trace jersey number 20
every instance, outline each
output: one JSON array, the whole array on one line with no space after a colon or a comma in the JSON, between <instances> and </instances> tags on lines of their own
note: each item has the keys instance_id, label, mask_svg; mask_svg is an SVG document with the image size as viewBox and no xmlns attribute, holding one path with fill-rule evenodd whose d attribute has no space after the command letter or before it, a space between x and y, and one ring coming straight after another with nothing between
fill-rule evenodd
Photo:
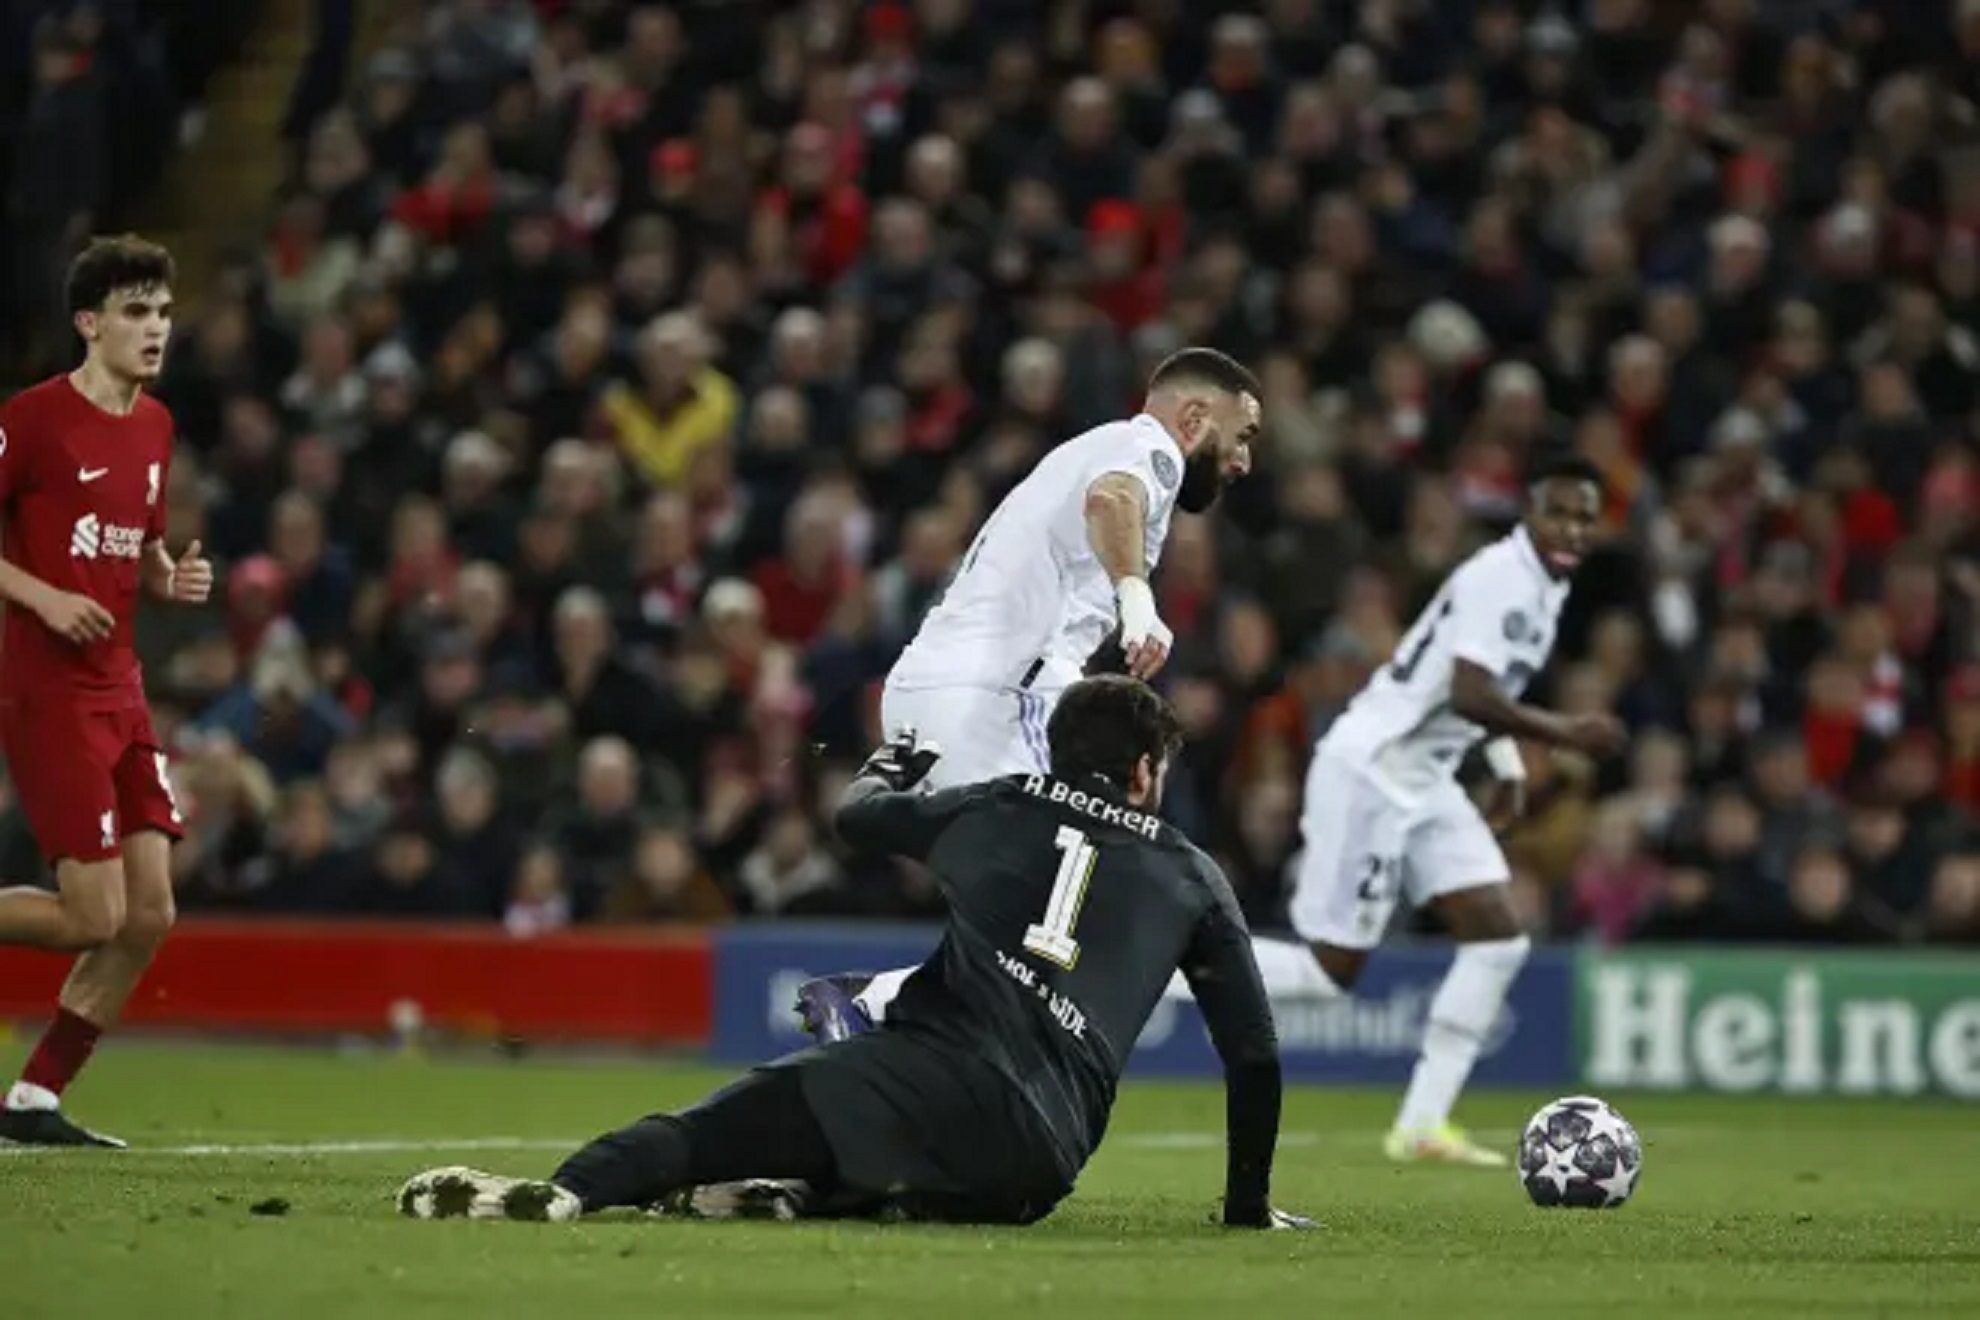
<instances>
[{"instance_id":1,"label":"jersey number 20","mask_svg":"<svg viewBox=\"0 0 1980 1320\"><path fill-rule=\"evenodd\" d=\"M1069 970L1075 966L1081 949L1071 933L1079 917L1097 859L1097 850L1082 832L1070 826L1060 826L1054 843L1062 855L1043 920L1028 927L1022 944L1026 950Z\"/></svg>"}]
</instances>

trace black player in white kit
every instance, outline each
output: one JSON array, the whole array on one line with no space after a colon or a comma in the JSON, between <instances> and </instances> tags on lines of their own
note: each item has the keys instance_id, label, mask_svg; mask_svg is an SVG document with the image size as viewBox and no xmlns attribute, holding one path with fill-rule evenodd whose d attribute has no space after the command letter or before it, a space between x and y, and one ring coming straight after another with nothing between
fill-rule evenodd
<instances>
[{"instance_id":1,"label":"black player in white kit","mask_svg":"<svg viewBox=\"0 0 1980 1320\"><path fill-rule=\"evenodd\" d=\"M1612 715L1566 716L1525 702L1526 685L1548 664L1572 580L1591 539L1601 508L1600 474L1571 453L1538 457L1530 470L1526 514L1518 527L1459 564L1380 668L1317 745L1306 777L1303 837L1289 913L1301 943L1262 939L1255 948L1262 978L1274 996L1332 998L1349 994L1401 902L1435 909L1457 946L1452 966L1429 1007L1419 1058L1383 1149L1395 1161L1501 1167L1507 1157L1474 1141L1452 1121L1452 1110L1530 948L1509 892L1510 870L1490 824L1456 780L1461 761L1482 739L1500 801L1490 814L1509 820L1523 809L1523 763L1515 738L1574 749L1601 758L1623 747L1624 728ZM1176 982L1171 995L1185 997L1189 988Z\"/></svg>"},{"instance_id":2,"label":"black player in white kit","mask_svg":"<svg viewBox=\"0 0 1980 1320\"><path fill-rule=\"evenodd\" d=\"M1295 1228L1308 1222L1272 1209L1268 1193L1282 1097L1274 1025L1236 900L1216 864L1155 815L1180 727L1168 705L1140 680L1106 675L1066 688L1046 728L1051 770L929 792L916 791L940 752L906 734L876 751L846 794L836 821L848 844L926 861L951 907L943 939L875 1030L764 1065L695 1108L644 1118L577 1151L546 1181L518 1180L455 1167L418 1174L400 1192L401 1209L411 1216L564 1220L611 1207L660 1205L702 1186L757 1180L781 1211L1022 1225L1051 1213L1100 1144L1129 1053L1178 968L1196 995L1227 1073L1228 1161L1222 1220L1228 1227Z\"/></svg>"}]
</instances>

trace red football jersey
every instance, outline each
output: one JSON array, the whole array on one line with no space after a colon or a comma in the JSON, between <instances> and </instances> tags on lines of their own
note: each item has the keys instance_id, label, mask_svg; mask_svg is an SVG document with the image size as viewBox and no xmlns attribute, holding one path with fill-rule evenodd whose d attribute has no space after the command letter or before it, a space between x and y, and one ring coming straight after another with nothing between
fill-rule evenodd
<instances>
[{"instance_id":1,"label":"red football jersey","mask_svg":"<svg viewBox=\"0 0 1980 1320\"><path fill-rule=\"evenodd\" d=\"M0 700L18 700L28 694L65 694L83 709L113 709L144 702L141 670L134 646L134 619L143 545L165 535L165 491L174 431L168 408L145 394L127 417L107 413L84 397L65 374L18 393L0 408L0 552L10 563L58 589L91 597L116 616L112 636L82 647L50 632L30 610L9 607L0 636Z\"/></svg>"}]
</instances>

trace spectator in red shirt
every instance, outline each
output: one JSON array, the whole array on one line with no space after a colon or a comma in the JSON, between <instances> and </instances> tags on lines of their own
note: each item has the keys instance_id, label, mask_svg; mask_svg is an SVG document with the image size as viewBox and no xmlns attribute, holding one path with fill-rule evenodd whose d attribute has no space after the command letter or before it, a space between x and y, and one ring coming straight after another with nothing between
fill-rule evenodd
<instances>
[{"instance_id":1,"label":"spectator in red shirt","mask_svg":"<svg viewBox=\"0 0 1980 1320\"><path fill-rule=\"evenodd\" d=\"M787 519L783 554L758 568L754 581L762 598L764 623L772 638L801 644L819 633L846 586L847 575L839 541L839 526L830 509L821 500L801 499L793 505Z\"/></svg>"},{"instance_id":2,"label":"spectator in red shirt","mask_svg":"<svg viewBox=\"0 0 1980 1320\"><path fill-rule=\"evenodd\" d=\"M455 124L444 140L440 160L421 185L401 195L393 208L393 217L428 241L446 247L476 235L496 204L496 177L486 128L472 120Z\"/></svg>"},{"instance_id":3,"label":"spectator in red shirt","mask_svg":"<svg viewBox=\"0 0 1980 1320\"><path fill-rule=\"evenodd\" d=\"M785 138L778 184L758 197L756 223L781 228L786 234L808 284L830 285L851 269L865 245L868 214L866 199L856 185L838 176L832 136L822 125L806 123L795 126Z\"/></svg>"},{"instance_id":4,"label":"spectator in red shirt","mask_svg":"<svg viewBox=\"0 0 1980 1320\"><path fill-rule=\"evenodd\" d=\"M1087 259L1094 279L1086 297L1101 310L1121 333L1131 333L1153 319L1162 308L1163 294L1161 274L1148 264L1148 239L1140 212L1133 202L1109 199L1096 202L1086 216Z\"/></svg>"}]
</instances>

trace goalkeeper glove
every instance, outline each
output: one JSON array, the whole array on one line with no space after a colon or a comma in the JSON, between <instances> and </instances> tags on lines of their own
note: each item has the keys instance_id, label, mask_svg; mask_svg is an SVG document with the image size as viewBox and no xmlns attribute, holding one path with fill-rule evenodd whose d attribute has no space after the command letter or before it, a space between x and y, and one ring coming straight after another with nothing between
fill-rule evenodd
<instances>
[{"instance_id":1,"label":"goalkeeper glove","mask_svg":"<svg viewBox=\"0 0 1980 1320\"><path fill-rule=\"evenodd\" d=\"M924 779L942 754L941 745L931 740L920 740L913 730L907 730L884 743L869 756L858 772L860 778L879 778L891 791L902 792L912 788Z\"/></svg>"}]
</instances>

